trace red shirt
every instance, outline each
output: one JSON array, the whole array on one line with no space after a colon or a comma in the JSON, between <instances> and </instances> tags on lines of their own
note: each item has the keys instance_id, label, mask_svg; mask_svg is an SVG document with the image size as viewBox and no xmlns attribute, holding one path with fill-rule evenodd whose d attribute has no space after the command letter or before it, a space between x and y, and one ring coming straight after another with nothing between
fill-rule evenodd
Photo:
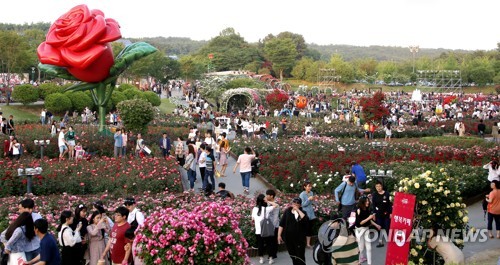
<instances>
[{"instance_id":1,"label":"red shirt","mask_svg":"<svg viewBox=\"0 0 500 265\"><path fill-rule=\"evenodd\" d=\"M115 224L112 229L110 237L111 243L111 259L113 263L117 263L121 264L125 256L125 252L124 247L126 244L125 232L130 228L130 224L126 222L124 224L120 226L121 225Z\"/></svg>"}]
</instances>

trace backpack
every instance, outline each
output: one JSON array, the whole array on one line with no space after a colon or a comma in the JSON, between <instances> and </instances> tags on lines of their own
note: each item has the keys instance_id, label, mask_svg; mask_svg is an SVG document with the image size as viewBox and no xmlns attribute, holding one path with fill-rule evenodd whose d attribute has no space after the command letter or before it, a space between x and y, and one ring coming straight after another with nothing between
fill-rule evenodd
<instances>
[{"instance_id":1,"label":"backpack","mask_svg":"<svg viewBox=\"0 0 500 265\"><path fill-rule=\"evenodd\" d=\"M136 212L134 216L134 219L130 224L131 229L135 230L133 231L137 230L137 229L139 225L136 218L137 212Z\"/></svg>"}]
</instances>

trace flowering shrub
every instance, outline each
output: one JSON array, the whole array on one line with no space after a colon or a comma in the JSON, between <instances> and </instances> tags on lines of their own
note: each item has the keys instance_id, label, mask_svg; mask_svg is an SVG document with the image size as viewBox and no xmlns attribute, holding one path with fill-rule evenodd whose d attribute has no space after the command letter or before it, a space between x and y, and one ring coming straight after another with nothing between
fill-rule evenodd
<instances>
[{"instance_id":1,"label":"flowering shrub","mask_svg":"<svg viewBox=\"0 0 500 265\"><path fill-rule=\"evenodd\" d=\"M462 201L458 185L461 179L449 175L444 169L434 171L427 171L411 178L405 178L399 181L399 191L416 195L416 210L414 226L416 228L432 229L434 225L438 225L442 229L466 229L468 221L466 206ZM426 256L427 242L429 238L429 234L424 233L420 236L420 240L411 240L410 260L416 264L432 264L432 255ZM459 233L458 239L456 237L454 243L461 248L463 248L463 233Z\"/></svg>"},{"instance_id":2,"label":"flowering shrub","mask_svg":"<svg viewBox=\"0 0 500 265\"><path fill-rule=\"evenodd\" d=\"M148 157L141 159L137 158L128 160L103 157L75 162L74 160L60 162L56 159L52 160L36 160L0 161L0 197L24 194L26 189L26 178L17 176L17 168L42 167L43 171L41 175L33 176L33 193L38 195L59 194L66 192L70 194L93 194L106 191L110 193L123 194L133 193L138 194L147 191L156 193L167 189L173 192L178 192L182 191L181 181L178 168L173 158L168 159Z\"/></svg>"},{"instance_id":3,"label":"flowering shrub","mask_svg":"<svg viewBox=\"0 0 500 265\"><path fill-rule=\"evenodd\" d=\"M362 112L364 119L370 122L376 122L382 120L382 117L389 115L389 111L387 107L385 107L383 103L385 96L381 91L377 91L371 98L363 97L360 100L360 104L362 107Z\"/></svg>"},{"instance_id":4,"label":"flowering shrub","mask_svg":"<svg viewBox=\"0 0 500 265\"><path fill-rule=\"evenodd\" d=\"M269 106L271 110L277 109L281 109L288 101L289 97L287 93L285 91L277 89L274 89L272 93L269 93L266 97L266 101Z\"/></svg>"},{"instance_id":5,"label":"flowering shrub","mask_svg":"<svg viewBox=\"0 0 500 265\"><path fill-rule=\"evenodd\" d=\"M233 212L230 206L212 202L204 202L198 205L178 209L168 208L153 212L146 218L144 225L139 228L136 239L138 247L138 255L148 264L230 264L249 264L249 259L246 253L248 245L238 225L239 215Z\"/></svg>"},{"instance_id":6,"label":"flowering shrub","mask_svg":"<svg viewBox=\"0 0 500 265\"><path fill-rule=\"evenodd\" d=\"M324 137L320 138L298 138L274 141L246 140L235 141L232 145L232 150L236 154L242 153L245 146L249 146L261 153L261 175L277 188L284 192L297 193L301 191L300 182L308 177L315 185L315 192L328 193L340 183L343 174L350 166L353 161L358 161L369 175L369 169L392 169L396 178L412 177L414 167L428 168L446 167L449 172L461 177L463 180L460 188L464 195L468 197L484 190L486 182L478 181L485 178L487 174L480 166L486 163L497 152L498 147L494 146L489 148L475 146L468 148L460 148L449 146L426 145L417 141L393 142L386 148L374 148L370 143L363 140L349 139L335 139ZM393 184L389 178L388 182L392 188ZM414 164L408 166L412 160Z\"/></svg>"}]
</instances>

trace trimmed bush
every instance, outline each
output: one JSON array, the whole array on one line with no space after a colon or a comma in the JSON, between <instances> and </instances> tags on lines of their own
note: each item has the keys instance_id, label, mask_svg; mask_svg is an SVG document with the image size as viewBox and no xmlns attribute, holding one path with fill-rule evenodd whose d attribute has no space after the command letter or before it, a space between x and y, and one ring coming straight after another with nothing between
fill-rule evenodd
<instances>
[{"instance_id":1,"label":"trimmed bush","mask_svg":"<svg viewBox=\"0 0 500 265\"><path fill-rule=\"evenodd\" d=\"M49 95L48 95L45 100L45 107L49 110L54 113L61 113L66 111L72 109L72 103L70 99L66 94L58 93L54 93Z\"/></svg>"},{"instance_id":2,"label":"trimmed bush","mask_svg":"<svg viewBox=\"0 0 500 265\"><path fill-rule=\"evenodd\" d=\"M119 111L124 125L126 130L130 130L134 132L145 132L147 128L148 123L154 119L154 111L153 107L150 103L145 100L141 99L134 99L132 100L128 100L122 101L118 103L117 108Z\"/></svg>"},{"instance_id":3,"label":"trimmed bush","mask_svg":"<svg viewBox=\"0 0 500 265\"><path fill-rule=\"evenodd\" d=\"M120 84L117 89L117 90L122 92L129 89L137 89L134 85L128 84Z\"/></svg>"},{"instance_id":4,"label":"trimmed bush","mask_svg":"<svg viewBox=\"0 0 500 265\"><path fill-rule=\"evenodd\" d=\"M64 93L71 101L72 105L72 109L81 112L87 107L91 109L93 108L94 104L92 98L83 92L79 91L75 92L70 92Z\"/></svg>"},{"instance_id":5,"label":"trimmed bush","mask_svg":"<svg viewBox=\"0 0 500 265\"><path fill-rule=\"evenodd\" d=\"M161 104L161 100L159 96L155 93L151 91L147 91L143 93L143 94L146 100L154 106L160 106Z\"/></svg>"},{"instance_id":6,"label":"trimmed bush","mask_svg":"<svg viewBox=\"0 0 500 265\"><path fill-rule=\"evenodd\" d=\"M112 102L112 106L108 110L117 106L119 102L124 101L128 99L123 92L122 92L115 90L112 93L111 97L110 102ZM107 106L108 107L109 105L109 101Z\"/></svg>"},{"instance_id":7,"label":"trimmed bush","mask_svg":"<svg viewBox=\"0 0 500 265\"><path fill-rule=\"evenodd\" d=\"M145 99L142 92L135 88L133 89L128 89L124 91L123 90L123 94L130 100L135 98L144 99Z\"/></svg>"},{"instance_id":8,"label":"trimmed bush","mask_svg":"<svg viewBox=\"0 0 500 265\"><path fill-rule=\"evenodd\" d=\"M20 85L15 87L12 93L12 98L16 101L20 102L25 105L27 105L36 102L39 98L39 90L33 86L29 84L24 84L26 85Z\"/></svg>"},{"instance_id":9,"label":"trimmed bush","mask_svg":"<svg viewBox=\"0 0 500 265\"><path fill-rule=\"evenodd\" d=\"M44 99L49 95L55 93L63 93L65 88L53 83L43 83L39 85L40 94L40 98Z\"/></svg>"}]
</instances>

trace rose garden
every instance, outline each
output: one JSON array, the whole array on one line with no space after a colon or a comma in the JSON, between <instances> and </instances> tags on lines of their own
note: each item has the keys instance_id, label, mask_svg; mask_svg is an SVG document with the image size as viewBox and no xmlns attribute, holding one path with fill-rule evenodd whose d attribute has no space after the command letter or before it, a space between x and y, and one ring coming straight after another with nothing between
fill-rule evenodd
<instances>
[{"instance_id":1,"label":"rose garden","mask_svg":"<svg viewBox=\"0 0 500 265\"><path fill-rule=\"evenodd\" d=\"M55 235L59 217L64 210L74 210L80 203L89 207L96 201L102 201L109 213L123 205L125 197L134 197L146 219L136 232L137 256L146 264L251 264L252 248L257 246L251 213L257 195L266 191L253 189L250 195L234 190L235 198L223 200L214 195L206 196L201 192L191 192L186 184L186 171L176 159L174 140L185 139L197 127L203 136L207 130L206 121L220 117L229 117L232 121L229 132L237 132L235 118L250 117L255 124L265 125L257 137L248 137L239 132L230 140L232 161L248 147L260 153L261 165L258 177L251 180L278 192L277 202L284 210L301 191L306 180L311 183L313 192L320 196L313 208L319 221L314 230L338 212L337 198L331 192L342 183L354 162L361 164L366 172L368 188L374 189L375 182L382 181L392 200L397 193L414 194L416 199L412 222L414 229L430 229L438 223L442 229L458 229L462 232L452 242L461 249L468 246L464 234L478 229L468 222L484 217L469 215L467 208L480 202L490 190L487 171L482 166L498 158L499 147L497 143L478 136L479 119L471 117L474 107L489 104L497 110L500 102L497 96L482 97L472 94L453 96L447 104L442 95L429 99L425 108L424 103L412 101L408 94L395 97L390 93L353 93L347 97L348 91L321 91L317 88L305 90L289 86L275 87L279 80L267 74L241 73L230 76L205 76L196 88L211 110L195 111L192 86L186 81L179 89L178 94L165 101L163 92L156 94L119 81L133 63L156 53L156 48L146 43L132 43L113 56L109 43L121 37L118 24L98 10L88 10L86 6L78 6L61 18L48 31L46 41L39 46L40 69L52 78L39 86L24 85L14 87L13 100L28 104L39 99L45 102L28 110L38 114L45 107L62 121L66 111L82 112L85 107L96 112L95 121L83 122L78 114L64 122L76 132L76 142L82 145L86 155L78 159L59 158L58 132L51 134L51 127L36 119L16 120L14 134L22 148L17 160L9 150L12 139L6 134L0 134L4 147L0 170L0 231L4 231L18 216L18 204L24 198L33 198L38 213L49 222L49 230ZM411 238L409 252L410 264L444 264L444 259L429 248L424 234L424 239ZM465 127L464 136L455 135L455 119L431 119L442 114L435 105L453 105L470 106L461 119ZM394 113L390 110L393 105L404 106L399 113L407 122L394 121L391 139L383 141L386 134L382 121ZM125 129L128 151L123 157L114 157L115 129ZM87 17L78 24L92 23L82 29L90 38L76 36L84 34L67 25L73 23L71 13ZM163 157L158 142L164 132L173 141L170 155ZM305 104L314 99L328 103L329 107L316 111L299 106L302 95ZM148 155L135 155L138 133L151 151ZM493 137L498 119L496 114L486 121L486 138ZM218 178L216 182L240 183L240 175L228 174L227 178ZM26 168L41 168L42 172L29 177L17 173ZM366 139L365 122L376 124L372 139ZM335 113L351 113L355 118L326 120ZM413 125L411 120L417 116L410 109L421 107L423 118ZM115 125L108 123L111 111L119 113L121 120ZM279 127L275 140L270 138L272 126ZM175 107L175 112L160 109L166 104ZM303 128L314 127L314 135L308 135ZM25 193L28 182L32 187L32 193ZM285 252L280 252L281 260L287 260ZM21 100L35 94L35 100ZM180 115L178 109L185 109L186 115ZM286 130L282 129L283 119L286 119ZM55 81L69 83L61 87ZM91 50L84 56L79 52Z\"/></svg>"}]
</instances>

